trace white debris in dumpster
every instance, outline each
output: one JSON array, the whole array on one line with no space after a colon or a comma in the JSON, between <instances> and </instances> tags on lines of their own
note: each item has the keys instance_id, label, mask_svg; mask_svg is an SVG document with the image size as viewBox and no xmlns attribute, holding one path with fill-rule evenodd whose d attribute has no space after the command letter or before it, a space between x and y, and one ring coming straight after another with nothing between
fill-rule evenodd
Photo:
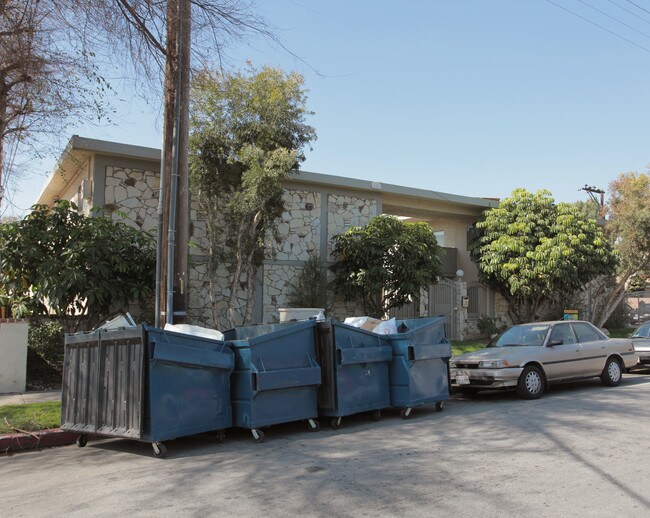
<instances>
[{"instance_id":1,"label":"white debris in dumpster","mask_svg":"<svg viewBox=\"0 0 650 518\"><path fill-rule=\"evenodd\" d=\"M381 334L390 335L398 333L395 317L385 321L381 321L373 330L374 333Z\"/></svg>"},{"instance_id":2,"label":"white debris in dumpster","mask_svg":"<svg viewBox=\"0 0 650 518\"><path fill-rule=\"evenodd\" d=\"M176 332L210 339L223 341L224 337L223 333L217 330L189 324L172 324L166 323L163 330Z\"/></svg>"},{"instance_id":3,"label":"white debris in dumpster","mask_svg":"<svg viewBox=\"0 0 650 518\"><path fill-rule=\"evenodd\" d=\"M349 325L369 331L373 331L376 326L381 322L381 320L374 318L366 316L360 317L349 317L344 320L344 323Z\"/></svg>"},{"instance_id":4,"label":"white debris in dumpster","mask_svg":"<svg viewBox=\"0 0 650 518\"><path fill-rule=\"evenodd\" d=\"M360 317L349 317L345 319L344 323L349 325L379 334L397 334L398 330L395 318L391 318L390 320L382 320L366 316Z\"/></svg>"},{"instance_id":5,"label":"white debris in dumpster","mask_svg":"<svg viewBox=\"0 0 650 518\"><path fill-rule=\"evenodd\" d=\"M105 321L102 325L98 326L98 329L102 329L106 330L122 328L129 327L135 327L136 323L130 313L126 312L127 313L121 314L110 320Z\"/></svg>"}]
</instances>

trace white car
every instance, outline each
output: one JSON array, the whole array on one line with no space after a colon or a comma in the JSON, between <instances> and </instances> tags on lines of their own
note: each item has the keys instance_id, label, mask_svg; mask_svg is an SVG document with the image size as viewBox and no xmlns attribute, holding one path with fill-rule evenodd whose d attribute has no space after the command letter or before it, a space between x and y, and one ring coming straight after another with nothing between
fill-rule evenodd
<instances>
[{"instance_id":1,"label":"white car","mask_svg":"<svg viewBox=\"0 0 650 518\"><path fill-rule=\"evenodd\" d=\"M643 367L645 368L650 367L650 321L641 325L631 336L635 349L639 357L639 363L638 367Z\"/></svg>"},{"instance_id":2,"label":"white car","mask_svg":"<svg viewBox=\"0 0 650 518\"><path fill-rule=\"evenodd\" d=\"M554 321L517 325L509 328L496 337L483 350L467 353L450 359L450 376L452 385L469 395L487 389L516 388L519 396L528 399L540 398L548 384L599 376L606 386L615 386L620 383L624 371L635 366L639 361L631 339L612 339L588 321Z\"/></svg>"}]
</instances>

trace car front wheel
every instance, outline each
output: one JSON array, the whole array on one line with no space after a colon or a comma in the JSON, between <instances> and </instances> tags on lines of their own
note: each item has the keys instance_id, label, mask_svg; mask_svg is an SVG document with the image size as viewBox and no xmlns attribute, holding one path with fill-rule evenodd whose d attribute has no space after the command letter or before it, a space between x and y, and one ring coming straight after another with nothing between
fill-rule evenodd
<instances>
[{"instance_id":1,"label":"car front wheel","mask_svg":"<svg viewBox=\"0 0 650 518\"><path fill-rule=\"evenodd\" d=\"M622 370L619 362L614 358L608 358L600 377L602 383L606 386L615 386L619 385L622 379Z\"/></svg>"},{"instance_id":2,"label":"car front wheel","mask_svg":"<svg viewBox=\"0 0 650 518\"><path fill-rule=\"evenodd\" d=\"M543 393L545 386L545 380L541 370L535 366L526 366L519 378L517 386L517 393L519 397L526 399L539 399Z\"/></svg>"}]
</instances>

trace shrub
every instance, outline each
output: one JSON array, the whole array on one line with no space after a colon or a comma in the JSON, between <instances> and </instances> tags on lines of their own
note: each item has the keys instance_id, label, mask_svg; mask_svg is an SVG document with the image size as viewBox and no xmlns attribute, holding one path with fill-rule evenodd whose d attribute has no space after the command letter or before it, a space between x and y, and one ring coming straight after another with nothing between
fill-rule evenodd
<instances>
[{"instance_id":1,"label":"shrub","mask_svg":"<svg viewBox=\"0 0 650 518\"><path fill-rule=\"evenodd\" d=\"M489 337L500 332L505 326L498 326L495 319L485 315L481 315L476 322L476 326L479 332L481 337Z\"/></svg>"},{"instance_id":2,"label":"shrub","mask_svg":"<svg viewBox=\"0 0 650 518\"><path fill-rule=\"evenodd\" d=\"M290 290L288 294L288 303L290 307L303 308L322 308L328 311L330 303L329 290L325 270L320 259L311 252L309 258L296 277L295 284L290 283Z\"/></svg>"},{"instance_id":3,"label":"shrub","mask_svg":"<svg viewBox=\"0 0 650 518\"><path fill-rule=\"evenodd\" d=\"M29 327L28 338L28 346L38 354L46 363L59 371L62 371L64 358L64 329L61 323L57 321L48 321L41 323L31 323Z\"/></svg>"}]
</instances>

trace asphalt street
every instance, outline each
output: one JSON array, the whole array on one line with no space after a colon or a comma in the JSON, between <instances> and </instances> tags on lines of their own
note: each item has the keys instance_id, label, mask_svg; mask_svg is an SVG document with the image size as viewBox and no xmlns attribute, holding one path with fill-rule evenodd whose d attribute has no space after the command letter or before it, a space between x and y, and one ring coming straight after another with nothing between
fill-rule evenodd
<instances>
[{"instance_id":1,"label":"asphalt street","mask_svg":"<svg viewBox=\"0 0 650 518\"><path fill-rule=\"evenodd\" d=\"M516 517L537 516L650 516L650 449L645 441L650 435L650 373L626 375L620 387L605 388L596 379L551 389L540 401L522 401L512 393L482 395L473 400L454 396L439 414L431 408L416 410L410 420L401 420L398 412L386 411L378 423L364 416L343 419L341 429L308 433L303 422L269 428L265 444L255 444L247 431L233 430L222 444L209 435L167 442L168 456L164 459L153 458L151 445L118 439L90 442L86 448L71 446L0 456L0 482L2 489L2 516L20 517L49 516L83 517L102 516L374 516Z\"/></svg>"}]
</instances>

